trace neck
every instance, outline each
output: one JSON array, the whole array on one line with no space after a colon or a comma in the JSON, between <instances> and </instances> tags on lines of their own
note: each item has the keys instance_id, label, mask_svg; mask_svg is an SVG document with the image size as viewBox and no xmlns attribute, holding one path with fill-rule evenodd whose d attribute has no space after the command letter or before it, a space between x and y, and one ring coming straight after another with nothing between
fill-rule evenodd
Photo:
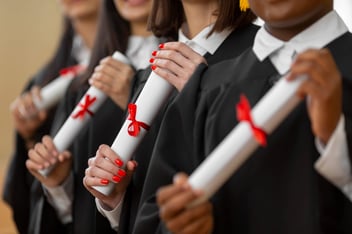
<instances>
[{"instance_id":1,"label":"neck","mask_svg":"<svg viewBox=\"0 0 352 234\"><path fill-rule=\"evenodd\" d=\"M183 28L183 32L190 40L194 37L206 27L215 22L217 18L217 16L213 13L218 9L218 5L217 1L209 1L208 3L200 2L190 2L185 0L183 1L182 1L186 19L187 24L187 28ZM198 20L193 20L196 19Z\"/></svg>"},{"instance_id":2,"label":"neck","mask_svg":"<svg viewBox=\"0 0 352 234\"><path fill-rule=\"evenodd\" d=\"M152 32L147 30L147 22L131 22L131 35L146 37L152 35Z\"/></svg>"},{"instance_id":3,"label":"neck","mask_svg":"<svg viewBox=\"0 0 352 234\"><path fill-rule=\"evenodd\" d=\"M87 19L75 19L73 22L73 26L75 30L76 33L81 36L84 43L89 49L92 49L94 44L95 37L97 29L97 17L93 18Z\"/></svg>"}]
</instances>

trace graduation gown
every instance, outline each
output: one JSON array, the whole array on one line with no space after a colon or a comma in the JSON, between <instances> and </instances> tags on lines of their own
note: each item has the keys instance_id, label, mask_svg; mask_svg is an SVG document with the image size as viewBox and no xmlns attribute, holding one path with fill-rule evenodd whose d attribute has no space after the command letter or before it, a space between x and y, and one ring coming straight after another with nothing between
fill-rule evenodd
<instances>
[{"instance_id":1,"label":"graduation gown","mask_svg":"<svg viewBox=\"0 0 352 234\"><path fill-rule=\"evenodd\" d=\"M214 206L213 210L215 222L213 233L265 233L283 233L287 234L300 233L352 233L352 225L350 221L352 215L352 209L351 202L335 187L318 174L314 168L314 163L319 157L315 144L305 103L303 101L267 139L267 147L256 150L253 154L242 166L220 189L211 199ZM172 178L175 172L184 171L190 174L237 124L235 106L238 102L240 94L245 93L253 107L268 90L279 76L276 70L268 59L261 62L257 59L252 50L248 50L237 59L232 61L227 61L209 68L202 78L204 82L215 77L226 76L223 83L215 88L207 90L200 98L196 113L188 124L195 124L193 129L191 154L181 154L176 157L170 157L166 154L158 156L158 168L165 168L159 178ZM352 111L348 103L352 96L352 70L350 65L352 44L352 37L351 33L346 33L328 45L343 76L343 110L346 120L346 129L349 147L351 143L351 133L349 129ZM169 146L169 152L173 152L174 148Z\"/></svg>"},{"instance_id":2,"label":"graduation gown","mask_svg":"<svg viewBox=\"0 0 352 234\"><path fill-rule=\"evenodd\" d=\"M50 209L46 209L43 205L39 219L40 227L40 233L48 233L49 230L45 228L45 223L50 222L54 223L63 230L57 233L73 233L77 234L102 233L116 233L110 226L109 221L97 211L94 198L85 188L82 181L85 174L85 170L88 166L87 162L90 157L94 156L99 145L103 143L109 144L114 138L115 134L114 130L119 129L121 120L125 113L108 98L102 105L99 110L89 122L81 131L69 149L73 156L73 165L71 173L73 173L73 189L72 214L73 222L67 225L62 224L56 215L49 215L52 213ZM73 90L69 89L63 102L61 102L55 120L55 124L51 130L51 135L55 136L56 134L88 89L89 85L83 85L77 90ZM44 194L42 198L45 205L50 207L46 200Z\"/></svg>"},{"instance_id":3,"label":"graduation gown","mask_svg":"<svg viewBox=\"0 0 352 234\"><path fill-rule=\"evenodd\" d=\"M33 185L36 181L26 168L25 163L28 157L28 151L24 140L17 131L15 133L14 144L14 148L7 172L2 196L4 201L11 207L14 222L19 233L28 233L30 218L35 214L35 210L33 201L37 199L41 189L37 185ZM52 107L48 112L48 117L38 129L34 136L34 141L41 141L42 137L50 132L51 125L56 111L56 107ZM42 85L45 81L46 77L45 76L47 67L42 70L29 81L23 92L29 91L34 85ZM66 67L76 64L75 59L71 56L66 62L65 68Z\"/></svg>"},{"instance_id":4,"label":"graduation gown","mask_svg":"<svg viewBox=\"0 0 352 234\"><path fill-rule=\"evenodd\" d=\"M197 69L183 89L180 94L176 96L169 106L163 118L160 128L155 145L154 149L150 148L155 144L149 146L148 152L152 153L152 158L149 167L147 176L142 194L140 207L133 233L156 233L159 225L159 219L158 208L155 202L155 192L161 186L172 183L172 177L173 173L169 174L171 168L165 163L159 161L159 157L163 156L177 160L179 154L189 155L188 152L192 145L189 141L189 128L184 125L182 114L186 115L194 113L193 105L195 107L201 89L210 87L214 84L210 83L200 85L200 79L198 79L207 66L202 63ZM250 24L249 26L232 32L224 41L213 55L207 54L205 56L209 67L213 66L221 61L233 58L241 54L244 50L252 45L258 27ZM217 75L216 80L222 82L222 77ZM144 154L140 156L145 158L148 154ZM165 178L163 175L167 175Z\"/></svg>"}]
</instances>

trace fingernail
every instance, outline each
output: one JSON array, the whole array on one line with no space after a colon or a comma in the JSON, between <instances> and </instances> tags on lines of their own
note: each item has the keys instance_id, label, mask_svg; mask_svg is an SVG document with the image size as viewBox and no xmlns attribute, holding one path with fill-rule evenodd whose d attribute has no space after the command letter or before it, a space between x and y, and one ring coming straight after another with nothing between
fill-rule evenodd
<instances>
[{"instance_id":1,"label":"fingernail","mask_svg":"<svg viewBox=\"0 0 352 234\"><path fill-rule=\"evenodd\" d=\"M156 56L157 55L157 51L153 51L152 54L152 56Z\"/></svg>"},{"instance_id":2,"label":"fingernail","mask_svg":"<svg viewBox=\"0 0 352 234\"><path fill-rule=\"evenodd\" d=\"M134 165L135 168L136 166L137 168L138 164L136 161L132 161L132 162Z\"/></svg>"},{"instance_id":3,"label":"fingernail","mask_svg":"<svg viewBox=\"0 0 352 234\"><path fill-rule=\"evenodd\" d=\"M150 58L149 62L152 63L154 62L154 58Z\"/></svg>"},{"instance_id":4,"label":"fingernail","mask_svg":"<svg viewBox=\"0 0 352 234\"><path fill-rule=\"evenodd\" d=\"M118 176L122 177L126 175L126 172L124 170L120 169L117 174Z\"/></svg>"},{"instance_id":5,"label":"fingernail","mask_svg":"<svg viewBox=\"0 0 352 234\"><path fill-rule=\"evenodd\" d=\"M120 177L115 175L115 176L112 177L113 180L118 183L119 181L120 183L121 179Z\"/></svg>"},{"instance_id":6,"label":"fingernail","mask_svg":"<svg viewBox=\"0 0 352 234\"><path fill-rule=\"evenodd\" d=\"M108 183L110 182L106 179L101 179L100 183L104 185L110 184Z\"/></svg>"},{"instance_id":7,"label":"fingernail","mask_svg":"<svg viewBox=\"0 0 352 234\"><path fill-rule=\"evenodd\" d=\"M153 70L154 70L158 67L156 65L152 65L151 68Z\"/></svg>"},{"instance_id":8,"label":"fingernail","mask_svg":"<svg viewBox=\"0 0 352 234\"><path fill-rule=\"evenodd\" d=\"M119 159L116 159L115 162L119 167L123 166L123 161Z\"/></svg>"},{"instance_id":9,"label":"fingernail","mask_svg":"<svg viewBox=\"0 0 352 234\"><path fill-rule=\"evenodd\" d=\"M159 44L159 48L161 49L164 48L164 43L160 43L162 44Z\"/></svg>"}]
</instances>

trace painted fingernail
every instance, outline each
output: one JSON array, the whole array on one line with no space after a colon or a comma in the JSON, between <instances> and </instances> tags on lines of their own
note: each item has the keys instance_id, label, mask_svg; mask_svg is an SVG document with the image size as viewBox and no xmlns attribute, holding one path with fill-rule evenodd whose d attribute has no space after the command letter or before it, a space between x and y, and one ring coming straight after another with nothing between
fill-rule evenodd
<instances>
[{"instance_id":1,"label":"painted fingernail","mask_svg":"<svg viewBox=\"0 0 352 234\"><path fill-rule=\"evenodd\" d=\"M122 177L126 175L126 172L124 170L120 169L117 174L118 176Z\"/></svg>"},{"instance_id":2,"label":"painted fingernail","mask_svg":"<svg viewBox=\"0 0 352 234\"><path fill-rule=\"evenodd\" d=\"M154 58L150 58L149 62L152 63L155 61Z\"/></svg>"},{"instance_id":3,"label":"painted fingernail","mask_svg":"<svg viewBox=\"0 0 352 234\"><path fill-rule=\"evenodd\" d=\"M154 70L158 67L156 65L152 65L151 68L153 70Z\"/></svg>"},{"instance_id":4,"label":"painted fingernail","mask_svg":"<svg viewBox=\"0 0 352 234\"><path fill-rule=\"evenodd\" d=\"M152 56L156 56L157 55L157 51L153 51L152 54Z\"/></svg>"},{"instance_id":5,"label":"painted fingernail","mask_svg":"<svg viewBox=\"0 0 352 234\"><path fill-rule=\"evenodd\" d=\"M105 185L109 184L109 180L105 179L101 179L100 183L104 185Z\"/></svg>"},{"instance_id":6,"label":"painted fingernail","mask_svg":"<svg viewBox=\"0 0 352 234\"><path fill-rule=\"evenodd\" d=\"M120 177L115 175L115 176L112 177L113 180L118 183L119 181L120 183L121 179Z\"/></svg>"},{"instance_id":7,"label":"painted fingernail","mask_svg":"<svg viewBox=\"0 0 352 234\"><path fill-rule=\"evenodd\" d=\"M123 161L119 159L116 159L115 162L119 167L123 166Z\"/></svg>"},{"instance_id":8,"label":"painted fingernail","mask_svg":"<svg viewBox=\"0 0 352 234\"><path fill-rule=\"evenodd\" d=\"M164 48L164 43L160 43L162 44L159 44L159 48L161 49Z\"/></svg>"}]
</instances>

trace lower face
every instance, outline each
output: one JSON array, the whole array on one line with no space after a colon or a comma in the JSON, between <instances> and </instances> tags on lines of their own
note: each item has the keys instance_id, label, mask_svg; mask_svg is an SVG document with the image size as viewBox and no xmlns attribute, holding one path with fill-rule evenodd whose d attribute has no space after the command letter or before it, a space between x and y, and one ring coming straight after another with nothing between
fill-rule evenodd
<instances>
[{"instance_id":1,"label":"lower face","mask_svg":"<svg viewBox=\"0 0 352 234\"><path fill-rule=\"evenodd\" d=\"M333 0L249 0L251 10L259 17L264 21L266 26L270 28L275 30L286 29L299 30L300 28L304 28L310 25L330 11L332 10L333 4Z\"/></svg>"},{"instance_id":2,"label":"lower face","mask_svg":"<svg viewBox=\"0 0 352 234\"><path fill-rule=\"evenodd\" d=\"M126 20L132 22L130 23L137 22L146 23L151 10L152 4L152 0L114 0L117 10L122 17Z\"/></svg>"},{"instance_id":3,"label":"lower face","mask_svg":"<svg viewBox=\"0 0 352 234\"><path fill-rule=\"evenodd\" d=\"M64 15L71 19L81 19L93 17L97 17L99 9L101 4L101 0L58 0L58 1L61 6L63 10Z\"/></svg>"}]
</instances>

